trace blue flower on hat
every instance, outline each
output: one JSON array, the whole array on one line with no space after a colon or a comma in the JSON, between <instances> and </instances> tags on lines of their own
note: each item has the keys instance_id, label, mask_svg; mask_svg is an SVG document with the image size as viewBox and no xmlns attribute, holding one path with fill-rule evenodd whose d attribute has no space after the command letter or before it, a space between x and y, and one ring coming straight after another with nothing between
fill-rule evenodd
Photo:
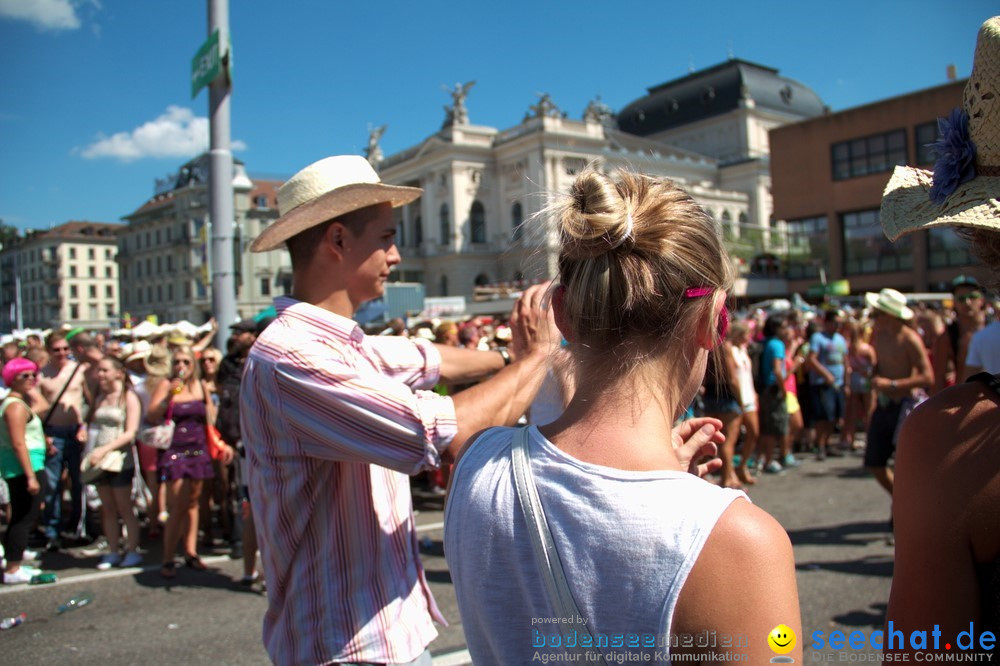
<instances>
[{"instance_id":1,"label":"blue flower on hat","mask_svg":"<svg viewBox=\"0 0 1000 666\"><path fill-rule=\"evenodd\" d=\"M930 192L930 199L939 205L944 204L948 197L962 184L971 180L976 176L975 167L976 148L969 135L968 125L969 119L963 108L955 108L947 118L938 118L939 139L931 145L938 156L933 171L933 182Z\"/></svg>"}]
</instances>

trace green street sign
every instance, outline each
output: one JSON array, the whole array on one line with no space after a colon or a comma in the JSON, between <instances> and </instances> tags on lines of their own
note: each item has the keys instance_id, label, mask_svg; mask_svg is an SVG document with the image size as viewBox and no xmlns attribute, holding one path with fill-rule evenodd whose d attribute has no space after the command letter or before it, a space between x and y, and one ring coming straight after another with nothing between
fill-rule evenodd
<instances>
[{"instance_id":1,"label":"green street sign","mask_svg":"<svg viewBox=\"0 0 1000 666\"><path fill-rule=\"evenodd\" d=\"M220 75L222 62L219 47L219 31L215 30L199 49L192 60L191 67L191 92L192 98L196 97L201 88L210 84Z\"/></svg>"}]
</instances>

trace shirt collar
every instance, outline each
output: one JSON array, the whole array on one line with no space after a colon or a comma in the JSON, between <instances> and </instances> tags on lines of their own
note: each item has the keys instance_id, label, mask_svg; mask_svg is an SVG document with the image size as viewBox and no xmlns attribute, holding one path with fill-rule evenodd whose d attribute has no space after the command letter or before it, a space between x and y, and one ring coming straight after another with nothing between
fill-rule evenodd
<instances>
[{"instance_id":1,"label":"shirt collar","mask_svg":"<svg viewBox=\"0 0 1000 666\"><path fill-rule=\"evenodd\" d=\"M355 342L361 342L365 336L364 332L355 321L311 304L303 302L288 296L278 296L274 301L278 321L291 322L296 329L308 331L322 338L332 337L344 341L351 340Z\"/></svg>"}]
</instances>

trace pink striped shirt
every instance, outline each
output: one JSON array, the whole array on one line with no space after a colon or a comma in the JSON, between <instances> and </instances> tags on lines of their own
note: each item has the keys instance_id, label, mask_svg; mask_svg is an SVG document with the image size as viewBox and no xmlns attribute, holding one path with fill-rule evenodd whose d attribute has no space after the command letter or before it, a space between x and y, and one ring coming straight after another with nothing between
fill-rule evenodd
<instances>
[{"instance_id":1,"label":"pink striped shirt","mask_svg":"<svg viewBox=\"0 0 1000 666\"><path fill-rule=\"evenodd\" d=\"M441 356L429 342L396 337L369 337L351 320L309 304L285 297L274 300L279 315L257 340L248 357L241 386L241 427L248 458L248 482L270 602L263 624L264 646L277 664L316 664L342 660L400 664L417 658L437 635L432 620L445 624L428 587L418 554L408 474L439 465L439 455L457 432L453 401L426 390L438 381Z\"/></svg>"}]
</instances>

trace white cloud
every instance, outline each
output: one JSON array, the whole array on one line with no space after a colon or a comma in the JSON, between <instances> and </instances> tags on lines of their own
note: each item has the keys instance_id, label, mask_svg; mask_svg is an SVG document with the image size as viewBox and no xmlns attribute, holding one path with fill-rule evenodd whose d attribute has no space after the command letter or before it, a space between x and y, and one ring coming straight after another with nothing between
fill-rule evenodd
<instances>
[{"instance_id":1,"label":"white cloud","mask_svg":"<svg viewBox=\"0 0 1000 666\"><path fill-rule=\"evenodd\" d=\"M191 157L207 150L209 146L209 120L205 117L196 117L190 109L171 105L164 113L154 120L145 123L130 132L120 132L108 137L99 134L98 140L83 148L73 150L86 159L113 158L125 162L146 158L164 158ZM232 150L246 150L246 144L241 141L232 141Z\"/></svg>"},{"instance_id":2,"label":"white cloud","mask_svg":"<svg viewBox=\"0 0 1000 666\"><path fill-rule=\"evenodd\" d=\"M0 0L0 17L28 21L41 30L76 30L82 25L76 10L78 3L70 0Z\"/></svg>"}]
</instances>

